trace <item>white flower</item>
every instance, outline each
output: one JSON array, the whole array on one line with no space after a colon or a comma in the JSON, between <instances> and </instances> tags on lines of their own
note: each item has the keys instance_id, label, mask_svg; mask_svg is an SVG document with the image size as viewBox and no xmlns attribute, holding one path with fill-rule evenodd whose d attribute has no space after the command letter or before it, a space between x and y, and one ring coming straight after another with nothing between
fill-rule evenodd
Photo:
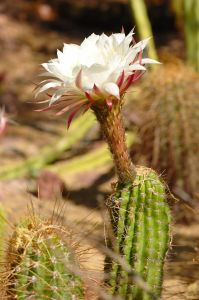
<instances>
[{"instance_id":1,"label":"white flower","mask_svg":"<svg viewBox=\"0 0 199 300\"><path fill-rule=\"evenodd\" d=\"M119 33L108 36L104 34L100 35L92 34L79 45L71 44L64 44L63 51L57 51L57 59L52 59L47 63L41 65L47 71L40 76L48 77L40 83L36 90L36 97L43 92L48 92L49 99L39 103L49 103L48 107L40 110L45 110L59 106L62 102L62 109L56 114L61 114L66 112L70 112L68 122L68 126L78 111L85 111L97 101L105 101L111 109L113 101L119 101L128 88L144 73L146 64L154 63L158 62L148 58L142 58L143 49L145 48L149 40L149 38L142 41L136 44L133 39L133 30L127 35L124 33Z\"/></svg>"}]
</instances>

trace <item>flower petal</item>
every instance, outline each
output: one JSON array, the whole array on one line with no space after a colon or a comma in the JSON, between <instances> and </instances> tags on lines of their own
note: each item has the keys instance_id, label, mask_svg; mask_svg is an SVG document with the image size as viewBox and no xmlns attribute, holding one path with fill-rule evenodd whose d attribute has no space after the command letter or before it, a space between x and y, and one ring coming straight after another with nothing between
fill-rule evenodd
<instances>
[{"instance_id":1,"label":"flower petal","mask_svg":"<svg viewBox=\"0 0 199 300\"><path fill-rule=\"evenodd\" d=\"M143 70L143 71L147 69L144 67L144 66L137 62L137 63L131 65L129 68L131 71L138 70Z\"/></svg>"},{"instance_id":2,"label":"flower petal","mask_svg":"<svg viewBox=\"0 0 199 300\"><path fill-rule=\"evenodd\" d=\"M147 38L135 44L132 48L133 49L135 49L139 51L143 50L147 45L149 41L151 38L150 36L149 38Z\"/></svg>"},{"instance_id":3,"label":"flower petal","mask_svg":"<svg viewBox=\"0 0 199 300\"><path fill-rule=\"evenodd\" d=\"M50 106L61 98L66 91L66 89L57 89L59 90L55 91L51 98L49 102L49 106Z\"/></svg>"},{"instance_id":4,"label":"flower petal","mask_svg":"<svg viewBox=\"0 0 199 300\"><path fill-rule=\"evenodd\" d=\"M133 40L134 29L126 35L125 32L115 33L109 36L104 33L100 35L92 34L79 45L71 44L64 44L63 51L57 50L57 58L51 60L41 65L46 71L40 75L45 77L43 81L36 88L36 98L40 93L45 92L49 97L48 101L50 108L53 108L62 101L63 106L58 115L67 112L69 115L69 125L74 115L78 114L82 110L86 110L98 101L104 101L110 109L116 98L120 100L120 96L146 71L145 65L150 64L157 64L158 62L149 58L143 58L143 50L147 45L150 38L145 39L137 43ZM75 110L80 106L78 112Z\"/></svg>"},{"instance_id":5,"label":"flower petal","mask_svg":"<svg viewBox=\"0 0 199 300\"><path fill-rule=\"evenodd\" d=\"M161 64L161 62L159 62L153 59L147 58L142 58L142 64Z\"/></svg>"},{"instance_id":6,"label":"flower petal","mask_svg":"<svg viewBox=\"0 0 199 300\"><path fill-rule=\"evenodd\" d=\"M62 83L57 81L58 82L52 82L52 81L45 84L41 87L40 86L35 94L35 98L40 94L45 91L51 88L53 88L58 87L62 85Z\"/></svg>"},{"instance_id":7,"label":"flower petal","mask_svg":"<svg viewBox=\"0 0 199 300\"><path fill-rule=\"evenodd\" d=\"M115 96L116 98L120 99L120 93L118 85L112 82L107 82L109 83L104 84L103 89L104 87L104 91L111 95Z\"/></svg>"}]
</instances>

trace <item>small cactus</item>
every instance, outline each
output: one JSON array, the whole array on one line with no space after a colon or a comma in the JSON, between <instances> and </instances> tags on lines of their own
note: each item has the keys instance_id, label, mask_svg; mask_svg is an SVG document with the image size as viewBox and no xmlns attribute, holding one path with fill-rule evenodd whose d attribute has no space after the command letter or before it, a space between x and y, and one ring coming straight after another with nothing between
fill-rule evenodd
<instances>
[{"instance_id":1,"label":"small cactus","mask_svg":"<svg viewBox=\"0 0 199 300\"><path fill-rule=\"evenodd\" d=\"M78 267L76 259L74 257L74 246L71 246L71 242L70 233L66 233L65 229L59 226L51 224L34 218L27 221L18 226L9 242L6 264L7 269L5 273L8 276L4 283L8 299L15 299L24 300L29 299L42 300L47 299L68 300L83 299L84 295L84 291L83 284L80 278L76 273ZM63 238L68 239L64 242Z\"/></svg>"},{"instance_id":2,"label":"small cactus","mask_svg":"<svg viewBox=\"0 0 199 300\"><path fill-rule=\"evenodd\" d=\"M169 245L170 238L169 229L170 217L169 208L166 201L165 187L158 176L153 170L140 166L137 170L137 175L133 184L117 184L116 191L110 198L108 202L108 206L110 211L111 221L115 238L113 242L113 249L118 255L122 256L136 274L141 276L154 295L160 296L162 287L163 267L165 258ZM144 300L148 300L152 299L150 294L130 281L128 273L124 269L118 262L112 261L108 267L107 265L109 294L123 297L123 299Z\"/></svg>"}]
</instances>

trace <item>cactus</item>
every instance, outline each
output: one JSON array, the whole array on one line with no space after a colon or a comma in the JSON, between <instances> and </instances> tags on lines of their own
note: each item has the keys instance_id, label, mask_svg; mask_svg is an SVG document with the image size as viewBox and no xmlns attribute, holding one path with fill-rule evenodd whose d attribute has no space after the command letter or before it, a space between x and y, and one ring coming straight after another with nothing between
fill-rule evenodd
<instances>
[{"instance_id":1,"label":"cactus","mask_svg":"<svg viewBox=\"0 0 199 300\"><path fill-rule=\"evenodd\" d=\"M115 193L110 198L108 202L113 230L116 238L113 244L113 250L118 254L122 256L136 274L140 275L147 284L153 294L160 297L162 284L163 270L163 266L166 253L168 249L170 237L169 232L169 227L170 219L169 208L166 202L166 195L164 185L158 176L153 170L140 166L137 170L137 175L133 184L129 184L117 185ZM142 300L140 299L148 300L153 298L144 289L137 286L128 280L128 274L117 261L113 261L107 266L109 275L108 286L109 284L109 293L113 295L117 295L125 299Z\"/></svg>"},{"instance_id":2,"label":"cactus","mask_svg":"<svg viewBox=\"0 0 199 300\"><path fill-rule=\"evenodd\" d=\"M77 65L82 61L78 59L76 70L80 70L74 76L69 85L62 87L62 81L55 84L51 82L52 76L56 78L61 71L57 71L53 61L43 65L47 71L48 84L40 84L37 91L37 95L47 91L49 87L53 89L53 93L47 101L50 107L41 110L56 108L63 100L65 107L57 114L68 113L68 127L77 112L85 111L90 108L94 113L106 140L113 158L118 180L117 190L112 198L112 204L110 208L112 223L116 241L114 249L118 255L122 255L135 271L146 280L155 294L159 295L161 290L162 270L165 254L168 248L169 232L169 211L165 201L165 195L164 186L154 172L143 169L139 172L131 160L125 140L125 130L122 118L122 110L125 95L130 86L143 75L145 68L142 64L149 63L158 63L154 61L142 58L142 54L148 39L136 45L133 38L133 30L127 36L123 33L108 37L104 35L98 36L93 35L86 40L87 45L95 46L97 50L97 56L95 50L91 56L93 62L92 66L99 66L99 73L96 77L98 68L90 68L88 73L84 73L83 64ZM110 290L112 295L124 296L125 300L131 299L144 300L150 299L139 286L132 286L124 270L116 263L112 262L110 273ZM83 82L87 79L91 76L88 89ZM81 47L81 55L87 52L87 48ZM105 61L110 62L111 56L111 63L105 68ZM60 66L62 66L62 61L58 59ZM53 65L53 71L49 70ZM99 64L99 57L102 58ZM118 58L120 62L117 66ZM65 78L66 72L62 76ZM49 63L50 68L46 67ZM150 239L147 239L147 233Z\"/></svg>"},{"instance_id":3,"label":"cactus","mask_svg":"<svg viewBox=\"0 0 199 300\"><path fill-rule=\"evenodd\" d=\"M119 263L108 257L106 259L107 265L105 269L108 278L108 293L113 296L118 296L126 300L149 300L154 299L153 295L159 296L161 292L164 259L169 245L169 209L166 203L166 197L164 185L154 171L144 168L136 168L130 158L125 142L125 134L121 114L121 104L114 103L111 111L104 106L95 106L93 109L106 139L113 157L118 177L118 182L116 190L108 202L115 242L112 246L113 251L129 265L135 273L139 275L148 285L149 289L145 289L137 284L133 285L128 277L128 272L122 268Z\"/></svg>"},{"instance_id":4,"label":"cactus","mask_svg":"<svg viewBox=\"0 0 199 300\"><path fill-rule=\"evenodd\" d=\"M6 212L2 206L0 204L0 258L4 257L3 256L5 245L5 236L6 220Z\"/></svg>"},{"instance_id":5,"label":"cactus","mask_svg":"<svg viewBox=\"0 0 199 300\"><path fill-rule=\"evenodd\" d=\"M58 299L62 300L83 299L84 295L84 290L82 281L79 275L76 274L77 268L77 262L73 254L74 250L74 246L71 246L71 240L70 233L66 232L62 227L34 218L27 221L18 226L9 242L9 246L7 254L7 259L5 265L7 269L5 273L7 279L4 283L8 299L17 299L21 300L30 299L40 300L47 299ZM67 244L63 241L63 237L67 242Z\"/></svg>"},{"instance_id":6,"label":"cactus","mask_svg":"<svg viewBox=\"0 0 199 300\"><path fill-rule=\"evenodd\" d=\"M137 113L141 115L143 120L138 126L141 141L140 145L133 146L133 150L137 155L136 161L139 165L145 159L147 165L159 172L163 172L172 191L180 197L186 192L189 196L195 199L199 199L199 160L198 156L199 142L199 104L198 100L199 90L199 76L189 68L184 66L179 62L166 65L163 68L159 68L158 71L153 71L146 80L142 83L140 91L132 101L133 107L136 107ZM141 95L142 101L139 100Z\"/></svg>"}]
</instances>

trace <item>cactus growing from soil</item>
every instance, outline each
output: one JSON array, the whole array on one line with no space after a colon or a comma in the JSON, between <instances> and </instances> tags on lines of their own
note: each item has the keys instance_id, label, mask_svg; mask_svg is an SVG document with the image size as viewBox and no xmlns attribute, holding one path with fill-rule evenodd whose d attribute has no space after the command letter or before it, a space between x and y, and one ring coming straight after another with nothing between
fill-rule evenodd
<instances>
[{"instance_id":1,"label":"cactus growing from soil","mask_svg":"<svg viewBox=\"0 0 199 300\"><path fill-rule=\"evenodd\" d=\"M138 124L138 129L141 143L132 149L137 156L136 161L140 164L144 159L146 165L153 168L159 172L163 173L172 191L180 197L186 193L189 197L199 199L199 159L198 155L199 143L199 104L198 100L199 92L199 76L189 68L176 61L176 63L169 64L152 72L148 77L141 85L140 91L132 100L133 107L136 107L137 112L143 121ZM139 100L142 96L142 101Z\"/></svg>"},{"instance_id":2,"label":"cactus growing from soil","mask_svg":"<svg viewBox=\"0 0 199 300\"><path fill-rule=\"evenodd\" d=\"M110 217L114 236L111 246L112 250L118 255L122 257L127 264L131 267L133 271L145 281L147 289L140 287L129 279L128 272L124 269L120 263L108 257L105 269L108 279L106 282L108 286L107 290L110 295L114 296L118 296L126 300L150 300L161 295L164 260L169 247L170 234L169 229L170 219L169 208L166 202L166 194L164 184L153 170L142 167L136 168L132 162L125 144L125 137L121 114L121 104L114 103L111 111L105 106L92 106L107 141L113 157L119 179L114 192L107 204L110 213Z\"/></svg>"},{"instance_id":3,"label":"cactus growing from soil","mask_svg":"<svg viewBox=\"0 0 199 300\"><path fill-rule=\"evenodd\" d=\"M120 256L146 281L154 294L160 295L161 289L162 274L164 258L168 247L169 233L169 223L168 208L165 202L164 186L153 171L144 171L141 175L132 162L125 141L125 131L121 113L124 102L124 96L129 87L146 71L145 64L158 63L151 59L142 57L144 49L149 41L149 37L136 45L132 31L127 35L123 32L109 36L102 34L101 36L93 34L83 41L80 46L65 44L62 52L58 51L58 58L43 64L46 79L38 85L36 95L52 90L47 94L49 99L39 102L44 104L49 103L48 107L40 109L40 111L52 109L58 110L57 114L60 115L64 113L68 113L68 128L77 113L85 113L90 107L100 124L101 130L109 146L114 162L118 179L117 189L112 197L114 206L109 208L112 217L117 211L116 222L112 221L117 247L112 249ZM116 284L116 294L114 288L110 290L112 295L124 296L125 300L134 299L145 300L150 298L138 286L134 287L130 284L125 272L116 264L112 262L113 270L108 270L113 288ZM147 241L147 221L151 230L149 234L151 244ZM117 206L117 210L115 206L121 197L121 202ZM139 233L142 238L137 242ZM143 269L146 263L147 270ZM152 260L148 262L147 257Z\"/></svg>"},{"instance_id":4,"label":"cactus growing from soil","mask_svg":"<svg viewBox=\"0 0 199 300\"><path fill-rule=\"evenodd\" d=\"M169 208L166 199L165 187L158 176L153 170L143 167L136 168L137 174L133 183L123 185L117 184L115 193L110 198L107 204L110 210L111 222L116 239L113 240L113 248L115 252L123 256L125 260L132 268L135 273L140 275L147 284L153 294L158 297L161 293L163 270L163 266L170 239L169 231L170 217ZM142 299L146 300L153 299L151 295L147 293L144 289L137 286L130 280L128 272L115 260L106 266L109 271L109 278L107 282L110 288L108 288L110 294L117 295L126 299Z\"/></svg>"},{"instance_id":5,"label":"cactus growing from soil","mask_svg":"<svg viewBox=\"0 0 199 300\"><path fill-rule=\"evenodd\" d=\"M17 299L21 300L30 299L64 299L68 300L77 299L83 299L84 295L84 290L82 281L77 273L78 265L74 255L74 247L71 243L70 233L66 232L66 230L59 226L34 218L22 223L21 225L17 227L9 243L5 265L6 269L5 273L4 288L8 299Z\"/></svg>"}]
</instances>

